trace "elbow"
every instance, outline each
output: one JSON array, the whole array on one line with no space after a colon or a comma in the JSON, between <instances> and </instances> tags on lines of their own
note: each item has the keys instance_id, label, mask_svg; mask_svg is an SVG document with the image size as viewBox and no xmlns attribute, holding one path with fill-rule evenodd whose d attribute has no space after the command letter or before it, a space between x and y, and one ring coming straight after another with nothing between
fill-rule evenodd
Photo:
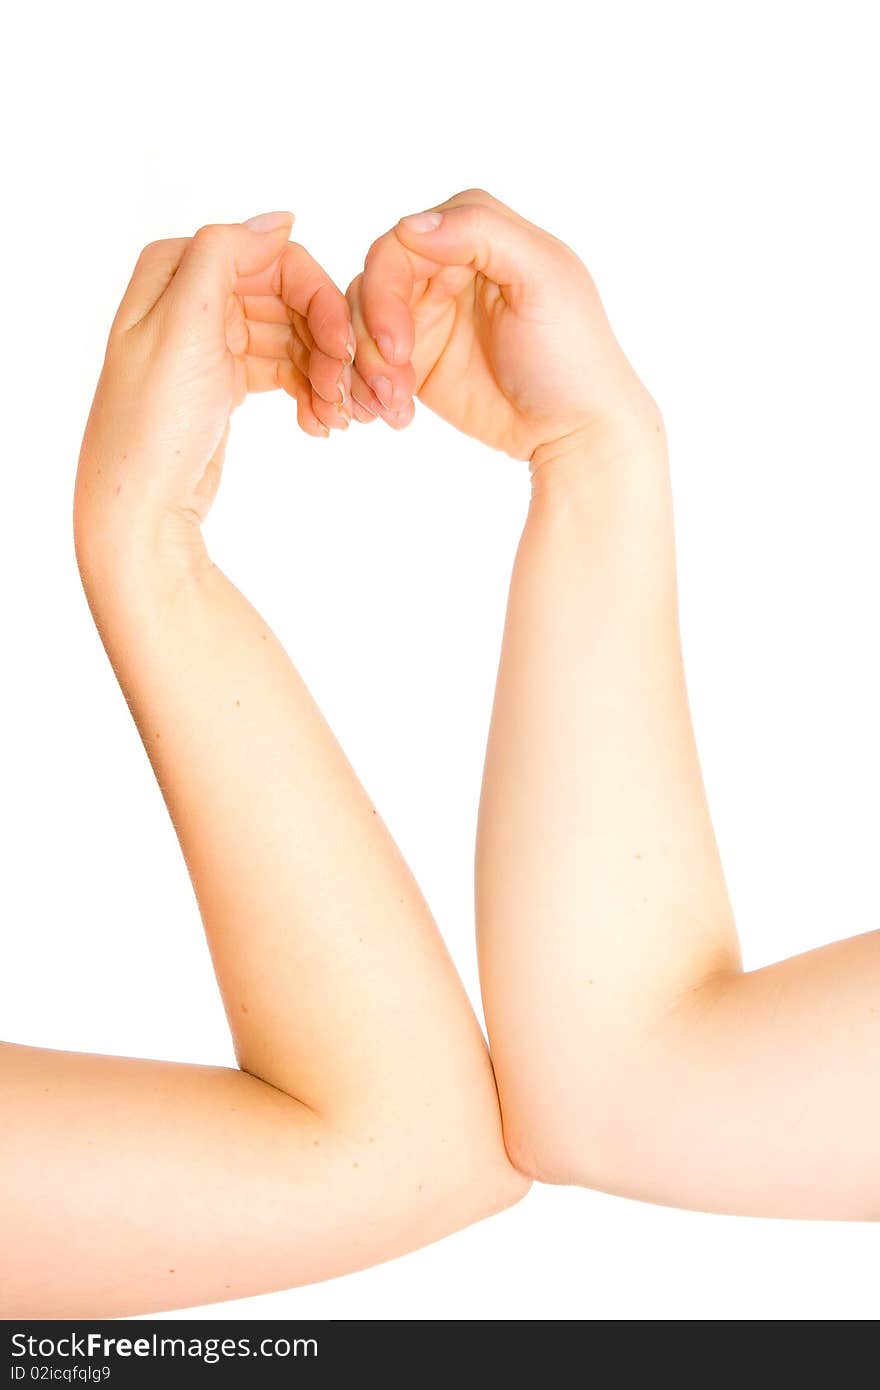
<instances>
[{"instance_id":1,"label":"elbow","mask_svg":"<svg viewBox=\"0 0 880 1390\"><path fill-rule=\"evenodd\" d=\"M488 1124L486 1115L480 1116L481 1124L464 1124L455 1130L446 1127L440 1132L423 1131L415 1142L411 1139L406 1145L406 1161L397 1173L397 1191L409 1218L424 1230L415 1244L441 1237L498 1214L518 1203L530 1189L531 1179L513 1164L505 1148L500 1121L496 1111Z\"/></svg>"},{"instance_id":2,"label":"elbow","mask_svg":"<svg viewBox=\"0 0 880 1390\"><path fill-rule=\"evenodd\" d=\"M505 1147L499 1125L497 1133L490 1144L462 1145L455 1161L450 1164L448 1152L444 1146L441 1168L439 1155L432 1185L444 1210L443 1220L450 1230L459 1229L500 1213L518 1203L531 1188L531 1178L513 1163Z\"/></svg>"},{"instance_id":3,"label":"elbow","mask_svg":"<svg viewBox=\"0 0 880 1390\"><path fill-rule=\"evenodd\" d=\"M574 1154L567 1137L564 1133L548 1129L545 1125L535 1126L527 1116L518 1116L505 1121L504 1132L505 1145L510 1165L529 1184L599 1186L587 1176L592 1166L587 1155L582 1150Z\"/></svg>"},{"instance_id":4,"label":"elbow","mask_svg":"<svg viewBox=\"0 0 880 1390\"><path fill-rule=\"evenodd\" d=\"M495 1215L519 1202L528 1192L532 1183L532 1177L512 1161L504 1145L499 1142L498 1153L485 1163L481 1181L482 1199L486 1216Z\"/></svg>"},{"instance_id":5,"label":"elbow","mask_svg":"<svg viewBox=\"0 0 880 1390\"><path fill-rule=\"evenodd\" d=\"M594 1093L562 1099L546 1095L507 1095L502 1090L503 1136L509 1163L526 1181L551 1185L582 1186L619 1195L637 1196L641 1146L632 1123L638 1116L621 1114L621 1096Z\"/></svg>"}]
</instances>

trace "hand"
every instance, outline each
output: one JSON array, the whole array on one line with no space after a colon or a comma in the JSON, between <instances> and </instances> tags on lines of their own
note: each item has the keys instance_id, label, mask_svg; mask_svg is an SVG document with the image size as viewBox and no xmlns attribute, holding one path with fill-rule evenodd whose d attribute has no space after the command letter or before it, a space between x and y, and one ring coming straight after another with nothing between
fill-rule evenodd
<instances>
[{"instance_id":1,"label":"hand","mask_svg":"<svg viewBox=\"0 0 880 1390\"><path fill-rule=\"evenodd\" d=\"M357 405L400 429L413 418L412 394L457 428L517 458L534 460L542 452L567 451L572 441L644 420L656 429L657 410L617 343L587 270L569 248L482 191L468 191L427 213L406 218L371 246L363 274L351 285L348 296L358 343L352 394Z\"/></svg>"},{"instance_id":2,"label":"hand","mask_svg":"<svg viewBox=\"0 0 880 1390\"><path fill-rule=\"evenodd\" d=\"M140 538L152 542L160 532L198 530L218 487L231 413L248 392L281 388L297 399L299 424L308 435L327 435L332 427L347 428L351 367L355 346L345 298L303 248L289 242L290 213L266 214L242 225L205 227L192 238L157 242L142 253L111 330L105 362L85 434L78 470L75 509L78 550L100 536L124 537L124 548L134 548Z\"/></svg>"}]
</instances>

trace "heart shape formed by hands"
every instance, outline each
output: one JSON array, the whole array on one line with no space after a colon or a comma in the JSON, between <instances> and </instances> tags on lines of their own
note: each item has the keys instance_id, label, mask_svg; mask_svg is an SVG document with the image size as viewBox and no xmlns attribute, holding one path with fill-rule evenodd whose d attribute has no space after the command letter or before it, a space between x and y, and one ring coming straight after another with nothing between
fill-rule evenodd
<instances>
[{"instance_id":1,"label":"heart shape formed by hands","mask_svg":"<svg viewBox=\"0 0 880 1390\"><path fill-rule=\"evenodd\" d=\"M571 249L481 190L469 190L424 213L405 217L370 246L364 268L347 290L356 355L342 362L315 345L316 314L306 319L277 300L246 299L252 342L274 348L272 318L286 313L291 330L290 353L301 386L307 378L313 396L300 411L300 421L311 434L347 427L351 416L364 424L378 418L399 430L412 422L415 396L462 431L517 458L530 459L536 450L630 410L637 383L611 332L590 276Z\"/></svg>"},{"instance_id":2,"label":"heart shape formed by hands","mask_svg":"<svg viewBox=\"0 0 880 1390\"><path fill-rule=\"evenodd\" d=\"M464 433L535 466L597 440L659 427L657 410L614 337L589 273L571 249L481 190L469 190L421 214L407 216L370 246L363 269L344 296L304 247L290 241L291 213L269 213L239 225L205 227L193 237L155 243L143 251L111 331L107 356L85 436L77 489L77 515L87 520L100 512L115 527L124 514L129 532L155 535L163 519L202 521L217 490L231 414L249 392L282 389L296 399L300 427L313 437L379 418L398 430L412 421L415 397Z\"/></svg>"}]
</instances>

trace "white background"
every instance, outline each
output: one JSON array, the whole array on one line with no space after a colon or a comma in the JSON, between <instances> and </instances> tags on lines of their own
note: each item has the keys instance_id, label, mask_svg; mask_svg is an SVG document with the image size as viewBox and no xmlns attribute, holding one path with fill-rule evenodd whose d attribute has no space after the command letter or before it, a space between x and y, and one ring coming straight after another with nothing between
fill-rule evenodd
<instances>
[{"instance_id":1,"label":"white background","mask_svg":"<svg viewBox=\"0 0 880 1390\"><path fill-rule=\"evenodd\" d=\"M399 217L476 183L571 242L591 267L623 343L663 408L672 440L685 643L694 710L713 808L749 966L878 925L878 326L880 319L877 47L872 4L458 4L264 4L23 6L7 25L0 116L5 137L2 316L3 851L0 1031L21 1043L209 1062L233 1060L188 880L148 766L88 616L74 569L69 516L76 455L110 320L138 249L146 241L288 205L298 213L297 234L345 287L370 241ZM209 526L214 555L284 638L421 880L476 1003L470 868L478 788L509 569L528 492L524 467L465 440L423 411L402 437L377 424L322 443L298 435L290 402L282 397L251 401L235 421L226 479ZM875 1227L754 1221L663 1211L585 1191L537 1189L512 1212L390 1265L324 1285L207 1309L208 1317L869 1318L879 1311Z\"/></svg>"}]
</instances>

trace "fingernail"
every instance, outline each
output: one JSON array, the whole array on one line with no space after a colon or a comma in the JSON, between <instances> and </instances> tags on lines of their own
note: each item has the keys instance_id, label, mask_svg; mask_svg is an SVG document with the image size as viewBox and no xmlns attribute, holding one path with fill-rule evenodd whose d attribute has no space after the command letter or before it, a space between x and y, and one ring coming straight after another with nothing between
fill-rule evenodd
<instances>
[{"instance_id":1,"label":"fingernail","mask_svg":"<svg viewBox=\"0 0 880 1390\"><path fill-rule=\"evenodd\" d=\"M377 335L375 340L384 359L392 365L395 363L395 345L392 337L388 334L383 333Z\"/></svg>"},{"instance_id":2,"label":"fingernail","mask_svg":"<svg viewBox=\"0 0 880 1390\"><path fill-rule=\"evenodd\" d=\"M351 390L350 395L352 407L356 406L368 412L371 416L376 417L377 412L372 403L372 401L368 402L361 400L354 390Z\"/></svg>"},{"instance_id":3,"label":"fingernail","mask_svg":"<svg viewBox=\"0 0 880 1390\"><path fill-rule=\"evenodd\" d=\"M339 397L340 396L339 406L344 407L346 404L346 398L345 385L343 379L338 382Z\"/></svg>"},{"instance_id":4,"label":"fingernail","mask_svg":"<svg viewBox=\"0 0 880 1390\"><path fill-rule=\"evenodd\" d=\"M393 396L393 386L391 380L385 377L376 378L372 383L372 388L379 401L386 409L391 407Z\"/></svg>"},{"instance_id":5,"label":"fingernail","mask_svg":"<svg viewBox=\"0 0 880 1390\"><path fill-rule=\"evenodd\" d=\"M258 233L267 233L288 225L293 221L292 215L288 212L271 212L258 215L244 222L244 226Z\"/></svg>"},{"instance_id":6,"label":"fingernail","mask_svg":"<svg viewBox=\"0 0 880 1390\"><path fill-rule=\"evenodd\" d=\"M417 233L426 233L437 229L443 220L443 214L439 212L425 212L407 216L400 220L408 229Z\"/></svg>"},{"instance_id":7,"label":"fingernail","mask_svg":"<svg viewBox=\"0 0 880 1390\"><path fill-rule=\"evenodd\" d=\"M357 341L353 330L349 329L346 347L347 349L347 360L349 365L353 364L356 356L357 346Z\"/></svg>"}]
</instances>

